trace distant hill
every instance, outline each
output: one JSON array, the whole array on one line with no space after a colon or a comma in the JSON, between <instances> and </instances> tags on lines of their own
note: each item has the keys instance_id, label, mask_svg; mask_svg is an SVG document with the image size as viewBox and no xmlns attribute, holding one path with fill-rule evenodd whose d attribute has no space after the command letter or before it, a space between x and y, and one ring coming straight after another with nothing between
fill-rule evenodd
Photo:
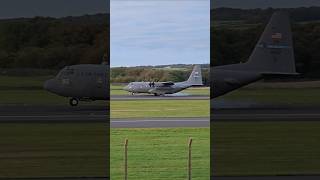
<instances>
[{"instance_id":1,"label":"distant hill","mask_svg":"<svg viewBox=\"0 0 320 180\"><path fill-rule=\"evenodd\" d=\"M280 10L289 12L291 17L293 21L299 22L308 21L315 21L320 20L320 7L312 7L304 8L306 7L301 7L299 8L287 8L283 9L279 8L257 9L246 9L224 8L220 8L212 9L211 12L211 20L214 21L235 21L240 20L252 23L260 23L265 21L269 19L269 18L275 11L279 11Z\"/></svg>"},{"instance_id":2,"label":"distant hill","mask_svg":"<svg viewBox=\"0 0 320 180\"><path fill-rule=\"evenodd\" d=\"M81 16L70 16L58 18L51 17L47 17L39 16L31 18L16 18L4 19L0 19L0 23L7 22L25 22L30 21L36 19L45 19L49 20L62 22L69 23L82 23L95 24L108 23L109 21L110 14L104 13L99 13L97 14L89 14Z\"/></svg>"},{"instance_id":3,"label":"distant hill","mask_svg":"<svg viewBox=\"0 0 320 180\"><path fill-rule=\"evenodd\" d=\"M163 65L147 66L137 66L133 68L170 68L174 69L179 68L184 69L188 68L193 67L193 65L187 64L172 64L168 65ZM210 66L210 64L201 64L201 67L204 68L209 68Z\"/></svg>"},{"instance_id":4,"label":"distant hill","mask_svg":"<svg viewBox=\"0 0 320 180\"><path fill-rule=\"evenodd\" d=\"M316 0L213 0L211 4L211 8L218 8L222 7L237 8L247 9L260 8L270 8L268 7L277 8L292 8L303 7L320 6L320 1Z\"/></svg>"}]
</instances>

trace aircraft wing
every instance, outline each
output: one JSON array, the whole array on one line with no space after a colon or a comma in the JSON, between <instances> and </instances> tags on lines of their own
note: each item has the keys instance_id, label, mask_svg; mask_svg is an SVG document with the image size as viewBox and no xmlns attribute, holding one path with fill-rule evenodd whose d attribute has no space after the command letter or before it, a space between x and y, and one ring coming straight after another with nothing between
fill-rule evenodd
<instances>
[{"instance_id":1,"label":"aircraft wing","mask_svg":"<svg viewBox=\"0 0 320 180\"><path fill-rule=\"evenodd\" d=\"M161 85L164 86L171 86L175 84L172 82L161 82Z\"/></svg>"}]
</instances>

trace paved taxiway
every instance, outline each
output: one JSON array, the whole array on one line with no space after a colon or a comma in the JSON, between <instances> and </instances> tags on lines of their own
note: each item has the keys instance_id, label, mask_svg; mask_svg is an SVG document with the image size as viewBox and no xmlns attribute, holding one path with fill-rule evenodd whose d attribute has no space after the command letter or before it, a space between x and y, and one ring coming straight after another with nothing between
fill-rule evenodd
<instances>
[{"instance_id":1,"label":"paved taxiway","mask_svg":"<svg viewBox=\"0 0 320 180\"><path fill-rule=\"evenodd\" d=\"M311 108L304 107L302 108L252 108L230 109L211 109L212 113L211 120L214 121L219 121L223 122L228 121L284 121L320 121L320 108L310 107Z\"/></svg>"},{"instance_id":2,"label":"paved taxiway","mask_svg":"<svg viewBox=\"0 0 320 180\"><path fill-rule=\"evenodd\" d=\"M259 176L241 177L235 177L237 176L231 177L221 177L217 176L219 177L212 177L209 179L214 180L319 180L320 178L320 176Z\"/></svg>"},{"instance_id":3,"label":"paved taxiway","mask_svg":"<svg viewBox=\"0 0 320 180\"><path fill-rule=\"evenodd\" d=\"M319 180L320 178L320 176L252 176L248 177L211 177L212 180Z\"/></svg>"},{"instance_id":4,"label":"paved taxiway","mask_svg":"<svg viewBox=\"0 0 320 180\"><path fill-rule=\"evenodd\" d=\"M108 114L107 106L99 105L89 106L83 106L73 107L66 105L42 106L38 106L34 105L32 106L14 105L8 106L0 106L0 122L106 122L108 118L107 114Z\"/></svg>"},{"instance_id":5,"label":"paved taxiway","mask_svg":"<svg viewBox=\"0 0 320 180\"><path fill-rule=\"evenodd\" d=\"M210 125L209 118L151 118L149 119L112 119L111 122L111 128L169 128L188 127L209 127Z\"/></svg>"},{"instance_id":6,"label":"paved taxiway","mask_svg":"<svg viewBox=\"0 0 320 180\"><path fill-rule=\"evenodd\" d=\"M103 106L80 106L76 107L64 106L0 106L0 123L17 123L21 122L34 123L61 123L78 122L95 123L99 122L106 123L108 122L108 115L107 107ZM208 118L152 118L150 119L113 119L110 124L112 128L143 128L178 127L209 127L210 123Z\"/></svg>"},{"instance_id":7,"label":"paved taxiway","mask_svg":"<svg viewBox=\"0 0 320 180\"><path fill-rule=\"evenodd\" d=\"M112 97L111 95L111 100L114 101L120 101L137 100L209 100L209 96L205 95L168 95L162 96L144 95L113 95Z\"/></svg>"},{"instance_id":8,"label":"paved taxiway","mask_svg":"<svg viewBox=\"0 0 320 180\"><path fill-rule=\"evenodd\" d=\"M107 177L36 177L38 178L34 177L33 178L29 177L22 177L20 178L0 178L0 180L107 180L111 179Z\"/></svg>"}]
</instances>

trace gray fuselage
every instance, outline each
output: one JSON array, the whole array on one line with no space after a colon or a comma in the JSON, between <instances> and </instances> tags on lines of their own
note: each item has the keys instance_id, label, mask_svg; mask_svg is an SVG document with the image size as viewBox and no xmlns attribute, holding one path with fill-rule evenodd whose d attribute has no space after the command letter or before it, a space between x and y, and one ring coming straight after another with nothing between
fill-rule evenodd
<instances>
[{"instance_id":1,"label":"gray fuselage","mask_svg":"<svg viewBox=\"0 0 320 180\"><path fill-rule=\"evenodd\" d=\"M177 83L171 82L133 82L129 83L125 88L124 86L124 90L133 93L131 94L138 93L145 93L157 95L173 94L193 86L203 86L201 67L200 65L195 65L188 79L188 80L181 82L175 82Z\"/></svg>"},{"instance_id":2,"label":"gray fuselage","mask_svg":"<svg viewBox=\"0 0 320 180\"><path fill-rule=\"evenodd\" d=\"M166 85L160 82L132 82L128 84L124 89L125 90L132 93L146 93L160 95L169 94L173 94L181 91L192 86L192 85L189 84L185 82L173 83L171 84L173 85Z\"/></svg>"},{"instance_id":3,"label":"gray fuselage","mask_svg":"<svg viewBox=\"0 0 320 180\"><path fill-rule=\"evenodd\" d=\"M214 98L220 96L237 89L256 81L257 81L263 78L262 74L258 72L243 71L231 70L226 70L217 68L213 68L213 70L211 73L211 86L213 89L213 93L211 97Z\"/></svg>"},{"instance_id":4,"label":"gray fuselage","mask_svg":"<svg viewBox=\"0 0 320 180\"><path fill-rule=\"evenodd\" d=\"M106 100L109 98L108 91L109 87L109 83L107 79L108 73L108 66L104 65L84 64L79 65L68 66L61 70L56 77L45 82L44 87L47 90L60 96L76 98L80 100Z\"/></svg>"}]
</instances>

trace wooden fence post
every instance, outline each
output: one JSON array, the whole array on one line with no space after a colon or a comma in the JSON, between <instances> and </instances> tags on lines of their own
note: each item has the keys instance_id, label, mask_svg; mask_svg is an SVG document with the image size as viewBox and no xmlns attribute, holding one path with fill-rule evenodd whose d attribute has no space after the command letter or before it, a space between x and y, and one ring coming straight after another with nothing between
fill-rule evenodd
<instances>
[{"instance_id":1,"label":"wooden fence post","mask_svg":"<svg viewBox=\"0 0 320 180\"><path fill-rule=\"evenodd\" d=\"M188 148L188 180L191 180L192 178L192 138L189 139Z\"/></svg>"},{"instance_id":2,"label":"wooden fence post","mask_svg":"<svg viewBox=\"0 0 320 180\"><path fill-rule=\"evenodd\" d=\"M127 180L128 178L128 139L125 139L124 150L124 179Z\"/></svg>"}]
</instances>

